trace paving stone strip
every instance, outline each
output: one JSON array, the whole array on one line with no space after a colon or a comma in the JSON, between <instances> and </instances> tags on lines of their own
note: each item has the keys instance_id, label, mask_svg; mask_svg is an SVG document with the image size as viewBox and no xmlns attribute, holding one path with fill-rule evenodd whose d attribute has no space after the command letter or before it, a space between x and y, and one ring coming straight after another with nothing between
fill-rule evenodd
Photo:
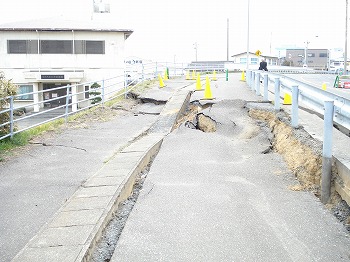
<instances>
[{"instance_id":1,"label":"paving stone strip","mask_svg":"<svg viewBox=\"0 0 350 262\"><path fill-rule=\"evenodd\" d=\"M153 156L158 152L164 137L172 130L176 121L182 113L186 106L190 97L190 90L195 90L191 87L180 89L171 97L159 116L158 120L145 136L140 138L117 153L96 173L82 185L55 215L39 232L16 256L12 261L15 262L20 261L35 262L48 261L52 262L73 261L88 261L91 255L92 250L100 238L104 228L108 223L113 214L117 209L119 204L126 199L131 193L136 177L148 164Z\"/></svg>"}]
</instances>

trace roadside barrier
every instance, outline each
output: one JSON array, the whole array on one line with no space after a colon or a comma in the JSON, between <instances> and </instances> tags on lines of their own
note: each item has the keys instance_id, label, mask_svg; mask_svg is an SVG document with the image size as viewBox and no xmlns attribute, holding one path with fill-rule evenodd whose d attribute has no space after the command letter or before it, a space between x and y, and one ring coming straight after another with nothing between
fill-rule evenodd
<instances>
[{"instance_id":1,"label":"roadside barrier","mask_svg":"<svg viewBox=\"0 0 350 262\"><path fill-rule=\"evenodd\" d=\"M217 81L216 70L214 70L213 73L212 81Z\"/></svg>"},{"instance_id":2,"label":"roadside barrier","mask_svg":"<svg viewBox=\"0 0 350 262\"><path fill-rule=\"evenodd\" d=\"M244 81L245 83L246 79L244 69L241 74L241 78L240 81Z\"/></svg>"},{"instance_id":3,"label":"roadside barrier","mask_svg":"<svg viewBox=\"0 0 350 262\"><path fill-rule=\"evenodd\" d=\"M161 88L165 87L164 81L163 80L160 74L158 75L159 83L159 87Z\"/></svg>"},{"instance_id":4,"label":"roadside barrier","mask_svg":"<svg viewBox=\"0 0 350 262\"><path fill-rule=\"evenodd\" d=\"M331 162L332 150L332 132L334 123L347 129L350 130L350 100L327 91L304 83L293 79L283 75L275 74L268 72L254 71L249 70L247 73L248 84L257 95L260 95L260 87L261 79L263 80L264 96L264 100L268 101L268 92L271 91L274 93L274 110L280 111L281 89L286 95L291 96L291 103L292 107L291 114L291 124L294 128L298 127L298 112L299 104L302 103L316 112L324 116L323 154L322 173L321 196L322 203L327 203L330 196ZM344 199L350 199L350 193L337 190ZM350 180L339 172L339 176L345 181ZM274 83L274 89L269 91L269 83ZM336 183L336 187L343 188L343 187ZM349 188L350 185L344 185ZM285 100L289 100L285 96Z\"/></svg>"},{"instance_id":5,"label":"roadside barrier","mask_svg":"<svg viewBox=\"0 0 350 262\"><path fill-rule=\"evenodd\" d=\"M210 80L208 74L206 77L206 82L204 95L204 99L213 99L213 98L210 85Z\"/></svg>"},{"instance_id":6,"label":"roadside barrier","mask_svg":"<svg viewBox=\"0 0 350 262\"><path fill-rule=\"evenodd\" d=\"M202 86L201 82L200 75L201 74L197 73L196 88L197 91L202 90Z\"/></svg>"}]
</instances>

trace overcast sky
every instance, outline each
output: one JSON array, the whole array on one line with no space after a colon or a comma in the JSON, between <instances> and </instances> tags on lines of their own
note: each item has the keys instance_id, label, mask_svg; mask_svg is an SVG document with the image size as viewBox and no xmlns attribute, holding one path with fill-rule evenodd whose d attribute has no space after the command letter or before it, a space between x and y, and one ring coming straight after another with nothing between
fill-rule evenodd
<instances>
[{"instance_id":1,"label":"overcast sky","mask_svg":"<svg viewBox=\"0 0 350 262\"><path fill-rule=\"evenodd\" d=\"M133 34L127 41L127 55L161 61L188 61L195 60L194 42L198 45L198 60L226 60L227 46L227 19L229 19L229 55L246 52L247 46L247 28L248 0L138 0L109 0L111 7L111 13L117 27L134 30ZM310 42L309 48L344 48L345 38L345 0L250 0L250 51L254 52L259 49L265 56L270 54L278 56L278 48L289 47L304 47L306 42ZM90 17L93 0L0 0L0 23L3 23L62 15L72 18Z\"/></svg>"}]
</instances>

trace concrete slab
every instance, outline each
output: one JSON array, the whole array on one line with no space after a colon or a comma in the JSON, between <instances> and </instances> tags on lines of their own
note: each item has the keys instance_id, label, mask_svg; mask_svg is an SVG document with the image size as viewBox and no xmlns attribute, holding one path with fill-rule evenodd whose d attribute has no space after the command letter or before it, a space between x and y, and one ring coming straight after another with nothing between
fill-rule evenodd
<instances>
[{"instance_id":1,"label":"concrete slab","mask_svg":"<svg viewBox=\"0 0 350 262\"><path fill-rule=\"evenodd\" d=\"M126 148L123 151L123 153L134 152L144 152L151 148L152 146L162 140L164 136L163 135L155 134L149 134Z\"/></svg>"},{"instance_id":2,"label":"concrete slab","mask_svg":"<svg viewBox=\"0 0 350 262\"><path fill-rule=\"evenodd\" d=\"M109 196L113 196L118 189L120 185L121 184L117 184L117 185L110 186L106 186L86 187L82 187L78 189L76 193L74 193L73 197L77 198L96 197L103 196L101 197Z\"/></svg>"},{"instance_id":3,"label":"concrete slab","mask_svg":"<svg viewBox=\"0 0 350 262\"><path fill-rule=\"evenodd\" d=\"M39 262L47 262L49 257L49 262L70 262L75 261L81 251L82 246L55 246L53 247L28 248L26 248L23 252L19 254L11 261L14 262L32 261Z\"/></svg>"},{"instance_id":4,"label":"concrete slab","mask_svg":"<svg viewBox=\"0 0 350 262\"><path fill-rule=\"evenodd\" d=\"M51 228L64 227L68 227L86 225L93 225L97 224L97 223L104 211L103 209L94 209L92 210L80 210L70 211L60 212L52 221L48 226Z\"/></svg>"},{"instance_id":5,"label":"concrete slab","mask_svg":"<svg viewBox=\"0 0 350 262\"><path fill-rule=\"evenodd\" d=\"M106 186L110 186L121 185L119 184L123 181L123 177L117 177L113 176L105 177L101 177L95 176L83 184L83 187L95 187Z\"/></svg>"},{"instance_id":6,"label":"concrete slab","mask_svg":"<svg viewBox=\"0 0 350 262\"><path fill-rule=\"evenodd\" d=\"M64 207L64 210L67 211L88 210L95 209L104 209L107 207L113 196L96 196L92 197L85 197L73 198L68 201Z\"/></svg>"},{"instance_id":7,"label":"concrete slab","mask_svg":"<svg viewBox=\"0 0 350 262\"><path fill-rule=\"evenodd\" d=\"M129 174L131 170L123 167L121 166L115 165L108 163L107 164L103 166L103 168L99 170L95 177L111 177L124 178Z\"/></svg>"},{"instance_id":8,"label":"concrete slab","mask_svg":"<svg viewBox=\"0 0 350 262\"><path fill-rule=\"evenodd\" d=\"M85 244L92 230L95 225L84 225L82 226L61 227L55 228L46 228L41 234L37 236L30 242L29 247L34 248L44 247L65 246L76 246Z\"/></svg>"}]
</instances>

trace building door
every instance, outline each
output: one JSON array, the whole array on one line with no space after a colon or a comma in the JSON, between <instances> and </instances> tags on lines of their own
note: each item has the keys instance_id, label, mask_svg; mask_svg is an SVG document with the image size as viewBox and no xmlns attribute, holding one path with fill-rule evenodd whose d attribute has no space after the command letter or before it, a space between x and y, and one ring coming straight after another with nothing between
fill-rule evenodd
<instances>
[{"instance_id":1,"label":"building door","mask_svg":"<svg viewBox=\"0 0 350 262\"><path fill-rule=\"evenodd\" d=\"M67 88L66 85L55 83L43 83L43 90L48 90L50 91L48 91L43 93L44 99L44 106L51 107L55 107L63 105L67 104L66 103ZM51 101L45 102L45 100L53 100ZM50 89L54 89L52 88L56 88L55 90L49 90Z\"/></svg>"}]
</instances>

